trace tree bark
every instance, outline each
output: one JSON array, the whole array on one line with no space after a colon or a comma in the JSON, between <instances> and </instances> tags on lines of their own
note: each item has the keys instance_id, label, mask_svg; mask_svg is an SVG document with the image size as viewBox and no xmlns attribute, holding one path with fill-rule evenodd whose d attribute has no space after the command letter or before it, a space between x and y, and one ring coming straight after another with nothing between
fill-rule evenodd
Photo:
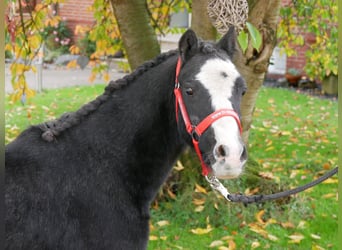
<instances>
[{"instance_id":1,"label":"tree bark","mask_svg":"<svg viewBox=\"0 0 342 250\"><path fill-rule=\"evenodd\" d=\"M120 32L122 34L122 39L131 69L134 69L140 65L145 61L153 58L160 53L160 46L158 42L156 34L150 24L147 9L146 0L110 0L111 5L115 16L117 20Z\"/></svg>"},{"instance_id":2,"label":"tree bark","mask_svg":"<svg viewBox=\"0 0 342 250\"><path fill-rule=\"evenodd\" d=\"M264 80L268 67L270 58L277 41L276 32L281 4L280 0L248 0L249 10L248 22L252 23L261 33L263 38L262 48L259 53L252 47L250 43L244 55L240 50L237 56L235 56L234 61L239 71L245 79L248 86L248 90L243 98L241 105L242 121L244 130L243 137L244 141L248 146L249 131L252 123L255 104L260 87L263 85Z\"/></svg>"},{"instance_id":3,"label":"tree bark","mask_svg":"<svg viewBox=\"0 0 342 250\"><path fill-rule=\"evenodd\" d=\"M200 1L193 1L192 4L192 12L191 23L191 27L195 32L198 36L205 40L210 40L215 41L216 39L217 33L216 29L212 24L209 18L208 11L207 13L208 0L202 0Z\"/></svg>"}]
</instances>

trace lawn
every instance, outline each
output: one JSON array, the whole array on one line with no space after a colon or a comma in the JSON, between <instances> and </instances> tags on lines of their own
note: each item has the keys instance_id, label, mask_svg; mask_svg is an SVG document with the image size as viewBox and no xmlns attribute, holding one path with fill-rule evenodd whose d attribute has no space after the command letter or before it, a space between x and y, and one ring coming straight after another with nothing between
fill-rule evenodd
<instances>
[{"instance_id":1,"label":"lawn","mask_svg":"<svg viewBox=\"0 0 342 250\"><path fill-rule=\"evenodd\" d=\"M228 203L211 190L204 181L182 183L188 187L175 194L170 191L160 202L154 202L151 211L151 232L149 249L303 249L337 249L338 209L337 178L334 177L317 186L290 199L249 206ZM262 88L258 98L249 140L249 156L263 169L259 173L259 178L268 180L273 183L268 190L295 187L310 181L337 165L337 127L337 102L308 96L283 89ZM6 107L6 142L12 141L26 126L58 117L64 112L77 109L80 105L93 99L103 91L103 84L84 87L50 90L33 97L24 107L20 103L12 104L7 100ZM260 191L261 187L249 185L243 178L224 182L231 192L253 193ZM191 168L197 175L200 171L198 160L186 159L182 158L177 168L180 173ZM182 171L180 165L185 165Z\"/></svg>"}]
</instances>

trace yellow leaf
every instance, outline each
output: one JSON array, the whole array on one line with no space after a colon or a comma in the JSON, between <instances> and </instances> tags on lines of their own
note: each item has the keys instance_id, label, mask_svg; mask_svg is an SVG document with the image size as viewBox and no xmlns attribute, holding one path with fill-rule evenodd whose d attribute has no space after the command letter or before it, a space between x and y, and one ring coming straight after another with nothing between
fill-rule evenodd
<instances>
[{"instance_id":1,"label":"yellow leaf","mask_svg":"<svg viewBox=\"0 0 342 250\"><path fill-rule=\"evenodd\" d=\"M161 227L164 226L171 224L168 222L170 221L164 220L160 220L162 221L158 221L156 224Z\"/></svg>"},{"instance_id":2,"label":"yellow leaf","mask_svg":"<svg viewBox=\"0 0 342 250\"><path fill-rule=\"evenodd\" d=\"M109 74L108 73L104 73L103 78L105 82L109 82L110 78Z\"/></svg>"},{"instance_id":3,"label":"yellow leaf","mask_svg":"<svg viewBox=\"0 0 342 250\"><path fill-rule=\"evenodd\" d=\"M199 206L198 206L195 208L195 212L202 212L204 208L205 207L201 205Z\"/></svg>"},{"instance_id":4,"label":"yellow leaf","mask_svg":"<svg viewBox=\"0 0 342 250\"><path fill-rule=\"evenodd\" d=\"M191 232L194 234L200 235L205 234L207 234L213 230L214 229L209 226L206 227L208 228L201 228L191 229Z\"/></svg>"},{"instance_id":5,"label":"yellow leaf","mask_svg":"<svg viewBox=\"0 0 342 250\"><path fill-rule=\"evenodd\" d=\"M319 246L320 245L313 245L311 249L314 250L326 250L324 248Z\"/></svg>"},{"instance_id":6,"label":"yellow leaf","mask_svg":"<svg viewBox=\"0 0 342 250\"><path fill-rule=\"evenodd\" d=\"M151 222L150 220L149 227L150 231L153 231L155 228Z\"/></svg>"},{"instance_id":7,"label":"yellow leaf","mask_svg":"<svg viewBox=\"0 0 342 250\"><path fill-rule=\"evenodd\" d=\"M275 147L271 146L272 147L268 147L264 150L267 152L267 151L271 151L275 149Z\"/></svg>"},{"instance_id":8,"label":"yellow leaf","mask_svg":"<svg viewBox=\"0 0 342 250\"><path fill-rule=\"evenodd\" d=\"M167 192L170 197L170 198L175 199L176 199L176 196L168 187Z\"/></svg>"},{"instance_id":9,"label":"yellow leaf","mask_svg":"<svg viewBox=\"0 0 342 250\"><path fill-rule=\"evenodd\" d=\"M284 228L295 228L294 224L290 222L283 222L285 223L281 223L281 226Z\"/></svg>"},{"instance_id":10,"label":"yellow leaf","mask_svg":"<svg viewBox=\"0 0 342 250\"><path fill-rule=\"evenodd\" d=\"M250 230L256 233L261 235L266 238L268 237L268 234L262 227L255 223L250 223L249 226Z\"/></svg>"},{"instance_id":11,"label":"yellow leaf","mask_svg":"<svg viewBox=\"0 0 342 250\"><path fill-rule=\"evenodd\" d=\"M217 246L221 246L225 243L224 242L220 240L216 240L212 242L211 243L209 246L210 248L219 247Z\"/></svg>"},{"instance_id":12,"label":"yellow leaf","mask_svg":"<svg viewBox=\"0 0 342 250\"><path fill-rule=\"evenodd\" d=\"M76 60L71 60L67 65L66 67L69 68L76 68L77 66L78 65Z\"/></svg>"},{"instance_id":13,"label":"yellow leaf","mask_svg":"<svg viewBox=\"0 0 342 250\"><path fill-rule=\"evenodd\" d=\"M69 49L70 53L73 54L79 54L80 52L80 50L78 46L74 45L72 45Z\"/></svg>"},{"instance_id":14,"label":"yellow leaf","mask_svg":"<svg viewBox=\"0 0 342 250\"><path fill-rule=\"evenodd\" d=\"M322 198L331 198L336 197L336 193L330 193L323 195Z\"/></svg>"},{"instance_id":15,"label":"yellow leaf","mask_svg":"<svg viewBox=\"0 0 342 250\"><path fill-rule=\"evenodd\" d=\"M305 229L306 227L306 223L307 225L306 221L302 221L304 220L300 221L297 227L299 229Z\"/></svg>"},{"instance_id":16,"label":"yellow leaf","mask_svg":"<svg viewBox=\"0 0 342 250\"><path fill-rule=\"evenodd\" d=\"M320 239L322 238L318 235L314 234L310 234L311 238L316 239Z\"/></svg>"},{"instance_id":17,"label":"yellow leaf","mask_svg":"<svg viewBox=\"0 0 342 250\"><path fill-rule=\"evenodd\" d=\"M252 242L251 247L253 249L260 247L261 244L257 241L253 241L255 242Z\"/></svg>"},{"instance_id":18,"label":"yellow leaf","mask_svg":"<svg viewBox=\"0 0 342 250\"><path fill-rule=\"evenodd\" d=\"M278 238L275 236L271 234L269 234L267 235L268 239L270 239L272 241L278 241Z\"/></svg>"},{"instance_id":19,"label":"yellow leaf","mask_svg":"<svg viewBox=\"0 0 342 250\"><path fill-rule=\"evenodd\" d=\"M37 68L35 66L31 66L31 68L32 72L36 74L37 72Z\"/></svg>"},{"instance_id":20,"label":"yellow leaf","mask_svg":"<svg viewBox=\"0 0 342 250\"><path fill-rule=\"evenodd\" d=\"M174 169L177 171L180 171L184 169L184 167L182 163L180 163L182 162L178 160L175 166L174 165Z\"/></svg>"},{"instance_id":21,"label":"yellow leaf","mask_svg":"<svg viewBox=\"0 0 342 250\"><path fill-rule=\"evenodd\" d=\"M236 243L232 240L230 240L229 243L229 248L227 249L231 250L235 250L236 248Z\"/></svg>"},{"instance_id":22,"label":"yellow leaf","mask_svg":"<svg viewBox=\"0 0 342 250\"><path fill-rule=\"evenodd\" d=\"M258 212L255 216L258 222L263 225L264 223L265 225L265 223L262 218L263 214L264 216L265 210L262 210Z\"/></svg>"},{"instance_id":23,"label":"yellow leaf","mask_svg":"<svg viewBox=\"0 0 342 250\"><path fill-rule=\"evenodd\" d=\"M10 98L13 103L19 100L20 100L20 99L22 95L22 93L21 92L17 92L12 94L11 93Z\"/></svg>"},{"instance_id":24,"label":"yellow leaf","mask_svg":"<svg viewBox=\"0 0 342 250\"><path fill-rule=\"evenodd\" d=\"M150 241L154 241L158 240L158 237L153 235L150 235L149 238Z\"/></svg>"},{"instance_id":25,"label":"yellow leaf","mask_svg":"<svg viewBox=\"0 0 342 250\"><path fill-rule=\"evenodd\" d=\"M277 220L273 218L271 218L266 221L266 225L272 224L276 224L277 222Z\"/></svg>"},{"instance_id":26,"label":"yellow leaf","mask_svg":"<svg viewBox=\"0 0 342 250\"><path fill-rule=\"evenodd\" d=\"M165 241L166 239L167 241L167 236L160 236L160 239Z\"/></svg>"},{"instance_id":27,"label":"yellow leaf","mask_svg":"<svg viewBox=\"0 0 342 250\"><path fill-rule=\"evenodd\" d=\"M88 80L90 81L88 82L93 82L94 81L96 77L96 73L91 73L91 74Z\"/></svg>"},{"instance_id":28,"label":"yellow leaf","mask_svg":"<svg viewBox=\"0 0 342 250\"><path fill-rule=\"evenodd\" d=\"M234 239L234 237L230 235L229 235L222 237L221 240L224 241L228 241Z\"/></svg>"},{"instance_id":29,"label":"yellow leaf","mask_svg":"<svg viewBox=\"0 0 342 250\"><path fill-rule=\"evenodd\" d=\"M297 233L289 236L287 237L291 239L289 242L289 243L293 243L297 244L301 242L301 239L302 241L305 237L301 234Z\"/></svg>"},{"instance_id":30,"label":"yellow leaf","mask_svg":"<svg viewBox=\"0 0 342 250\"><path fill-rule=\"evenodd\" d=\"M206 189L196 183L195 185L196 189L195 187L195 192L197 192L207 194L207 193Z\"/></svg>"},{"instance_id":31,"label":"yellow leaf","mask_svg":"<svg viewBox=\"0 0 342 250\"><path fill-rule=\"evenodd\" d=\"M205 198L201 199L195 199L197 198L193 199L193 204L198 206L199 205L203 205L205 202L206 201Z\"/></svg>"},{"instance_id":32,"label":"yellow leaf","mask_svg":"<svg viewBox=\"0 0 342 250\"><path fill-rule=\"evenodd\" d=\"M31 89L27 88L25 90L26 97L29 98L34 96L35 95L35 91Z\"/></svg>"},{"instance_id":33,"label":"yellow leaf","mask_svg":"<svg viewBox=\"0 0 342 250\"><path fill-rule=\"evenodd\" d=\"M326 180L322 183L327 184L333 184L338 183L338 179L337 179L330 178Z\"/></svg>"}]
</instances>

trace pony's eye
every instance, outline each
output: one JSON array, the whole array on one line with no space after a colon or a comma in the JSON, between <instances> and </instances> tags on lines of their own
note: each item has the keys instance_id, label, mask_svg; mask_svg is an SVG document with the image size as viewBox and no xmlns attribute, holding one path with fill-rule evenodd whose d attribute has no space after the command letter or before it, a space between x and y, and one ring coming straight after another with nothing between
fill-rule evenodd
<instances>
[{"instance_id":1,"label":"pony's eye","mask_svg":"<svg viewBox=\"0 0 342 250\"><path fill-rule=\"evenodd\" d=\"M191 88L187 88L185 91L187 95L193 95L193 89Z\"/></svg>"}]
</instances>

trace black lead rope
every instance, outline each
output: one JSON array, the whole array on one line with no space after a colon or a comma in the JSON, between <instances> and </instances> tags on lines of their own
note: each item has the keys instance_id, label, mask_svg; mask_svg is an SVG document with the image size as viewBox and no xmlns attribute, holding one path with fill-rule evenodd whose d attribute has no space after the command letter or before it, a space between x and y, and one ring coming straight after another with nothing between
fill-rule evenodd
<instances>
[{"instance_id":1,"label":"black lead rope","mask_svg":"<svg viewBox=\"0 0 342 250\"><path fill-rule=\"evenodd\" d=\"M259 203L267 201L269 201L286 197L292 195L296 194L314 186L322 182L336 174L337 174L338 170L338 166L327 173L313 181L302 186L289 190L272 194L266 195L252 195L248 196L239 194L230 194L216 178L216 177L211 178L207 178L207 179L210 184L212 188L220 192L228 201L235 202L240 202L246 205L252 203Z\"/></svg>"}]
</instances>

